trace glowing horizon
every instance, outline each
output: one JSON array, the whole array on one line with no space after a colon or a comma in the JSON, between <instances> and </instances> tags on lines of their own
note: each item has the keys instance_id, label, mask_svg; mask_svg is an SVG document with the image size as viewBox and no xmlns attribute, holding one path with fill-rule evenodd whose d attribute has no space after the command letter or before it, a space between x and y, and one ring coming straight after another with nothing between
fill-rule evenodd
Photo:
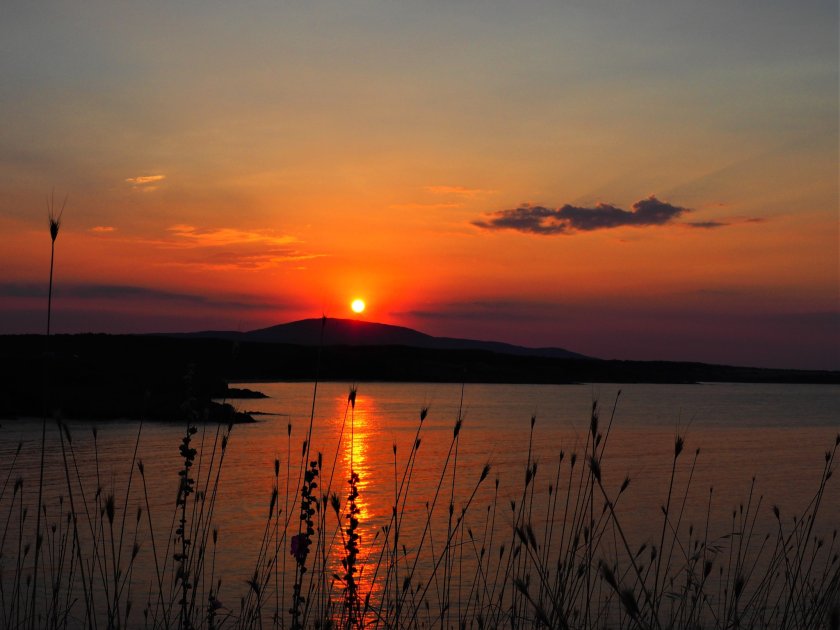
<instances>
[{"instance_id":1,"label":"glowing horizon","mask_svg":"<svg viewBox=\"0 0 840 630\"><path fill-rule=\"evenodd\" d=\"M840 234L838 230L838 7L824 3L781 2L772 7L644 5L549 5L529 2L513 7L378 5L365 1L355 4L238 7L96 6L69 8L59 3L9 8L0 30L7 53L1 60L6 125L0 132L0 227L8 236L0 253L0 333L41 332L49 256L45 198L69 196L57 247L53 329L60 332L252 329L309 317L350 315L349 300L363 294L365 320L408 326L434 335L490 339L534 346L557 346L603 358L692 360L766 366L840 369Z\"/></svg>"}]
</instances>

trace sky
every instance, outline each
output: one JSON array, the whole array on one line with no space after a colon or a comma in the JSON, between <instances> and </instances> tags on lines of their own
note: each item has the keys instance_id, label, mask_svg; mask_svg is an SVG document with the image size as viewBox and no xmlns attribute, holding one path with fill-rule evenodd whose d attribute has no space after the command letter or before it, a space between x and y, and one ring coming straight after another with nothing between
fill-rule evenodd
<instances>
[{"instance_id":1,"label":"sky","mask_svg":"<svg viewBox=\"0 0 840 630\"><path fill-rule=\"evenodd\" d=\"M248 330L309 317L353 317L416 328L430 334L559 347L602 358L693 361L769 367L840 369L840 236L838 216L838 6L836 0L570 1L437 0L53 2L11 2L0 4L0 284L0 333L44 332L50 259L49 210L64 211L56 245L52 326L54 332L166 332L213 329ZM361 317L349 310L354 297L368 303Z\"/></svg>"}]
</instances>

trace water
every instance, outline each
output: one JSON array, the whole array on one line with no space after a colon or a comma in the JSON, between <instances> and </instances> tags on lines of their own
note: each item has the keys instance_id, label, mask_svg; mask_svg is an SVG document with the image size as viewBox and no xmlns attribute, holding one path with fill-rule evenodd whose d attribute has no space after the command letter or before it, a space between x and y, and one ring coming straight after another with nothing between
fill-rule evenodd
<instances>
[{"instance_id":1,"label":"water","mask_svg":"<svg viewBox=\"0 0 840 630\"><path fill-rule=\"evenodd\" d=\"M631 483L615 506L624 532L635 550L643 544L658 546L669 489L682 515L672 524L685 540L687 528L710 531L709 539L726 536L745 511L762 537L776 527L770 506L777 505L785 523L807 510L821 482L825 457L839 431L840 386L724 384L678 385L474 385L359 383L354 409L348 405L348 385L321 383L316 394L309 459L322 458L318 494L336 494L346 515L351 465L358 474L359 566L366 566L358 580L376 601L394 594L371 577L418 429L420 442L404 507L400 545L406 544L406 559L423 546L417 570L428 581L454 522L458 530L450 542L461 552L460 570L475 565L479 543L470 543L467 532L486 545L490 529L512 545L513 520L525 501L531 525L540 536L557 539L567 488L575 486L586 463L592 401L599 401L598 432L606 437L601 466L605 491L613 501L625 476ZM92 520L108 530L107 515L96 517L96 506L114 494L117 532L124 516L141 547L133 571L135 612L145 606L149 584L156 581L146 503L147 499L159 559L166 557L183 459L178 450L185 428L164 423L146 422L116 422L69 422L76 464L69 464L69 488L57 429L49 423L45 472L45 523L58 523L59 495L66 513L71 491L77 504L86 495ZM234 401L241 410L260 412L258 424L234 426L222 466L212 526L220 536L212 572L224 579L219 598L232 610L257 564L272 493L276 483L281 520L291 518L290 536L298 531L299 470L313 402L313 383L252 383L243 385L267 393L271 398ZM6 582L13 567L21 502L10 500L15 479L22 478L22 505L30 508L20 541L33 538L40 446L40 421L6 421L0 430L0 480L8 480L0 505L2 520L14 513L3 547L3 575ZM840 493L834 478L827 485L815 534L826 536L840 524ZM203 489L216 427L201 427L191 443L200 450L192 471L198 489ZM343 574L341 534L328 507L332 546L325 550L331 573ZM267 545L277 554L291 584L294 562L286 540ZM136 466L127 502L126 487L136 442L147 482L144 494ZM462 611L469 598L464 581L450 596ZM675 484L670 484L676 436L686 444L675 468ZM607 556L621 546L613 530L600 549ZM536 462L534 481L525 492L525 467ZM600 514L605 498L598 493L590 508ZM123 566L130 551L129 536L124 536ZM458 417L463 420L457 442L452 437ZM490 464L488 479L478 483L484 465ZM145 510L138 527L134 527L138 505ZM570 475L569 463L574 452L579 462ZM468 504L462 529L456 519ZM429 412L421 427L419 417L424 406ZM450 500L454 519L447 518ZM85 611L74 608L77 620Z\"/></svg>"}]
</instances>

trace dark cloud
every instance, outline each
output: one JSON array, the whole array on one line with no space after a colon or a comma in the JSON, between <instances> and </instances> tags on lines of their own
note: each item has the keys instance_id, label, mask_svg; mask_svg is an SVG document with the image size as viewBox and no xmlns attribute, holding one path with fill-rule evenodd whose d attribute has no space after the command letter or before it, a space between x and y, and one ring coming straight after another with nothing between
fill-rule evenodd
<instances>
[{"instance_id":1,"label":"dark cloud","mask_svg":"<svg viewBox=\"0 0 840 630\"><path fill-rule=\"evenodd\" d=\"M493 321L554 320L563 309L576 308L572 305L560 302L544 302L529 300L479 300L460 302L440 303L429 309L418 309L391 313L396 316L416 318L427 320L472 320Z\"/></svg>"},{"instance_id":2,"label":"dark cloud","mask_svg":"<svg viewBox=\"0 0 840 630\"><path fill-rule=\"evenodd\" d=\"M39 298L47 296L47 289L46 285L41 285L22 283L0 283L0 296L8 298Z\"/></svg>"},{"instance_id":3,"label":"dark cloud","mask_svg":"<svg viewBox=\"0 0 840 630\"><path fill-rule=\"evenodd\" d=\"M809 312L769 314L768 317L782 325L795 324L813 331L820 331L836 339L840 340L840 311L813 311ZM840 351L840 346L836 346L834 349ZM837 358L840 359L840 353Z\"/></svg>"},{"instance_id":4,"label":"dark cloud","mask_svg":"<svg viewBox=\"0 0 840 630\"><path fill-rule=\"evenodd\" d=\"M486 220L477 220L472 223L482 229L495 230L510 229L528 233L545 235L568 234L580 231L591 231L626 226L658 226L667 224L691 210L658 200L654 195L646 199L634 203L631 210L625 210L609 204L599 204L594 207L578 207L567 204L556 209L540 206L524 205L514 209L502 210L490 214ZM718 227L710 225L703 225L699 227Z\"/></svg>"},{"instance_id":5,"label":"dark cloud","mask_svg":"<svg viewBox=\"0 0 840 630\"><path fill-rule=\"evenodd\" d=\"M255 302L243 296L226 296L220 299L194 294L180 293L140 286L111 284L65 284L54 289L54 296L84 300L148 301L187 304L197 306L220 308L254 309L275 308L277 305ZM0 283L0 296L21 299L47 299L47 285L31 283Z\"/></svg>"},{"instance_id":6,"label":"dark cloud","mask_svg":"<svg viewBox=\"0 0 840 630\"><path fill-rule=\"evenodd\" d=\"M707 221L703 222L688 222L684 224L693 228L708 229L712 229L716 228L723 227L730 225L729 223L717 221Z\"/></svg>"},{"instance_id":7,"label":"dark cloud","mask_svg":"<svg viewBox=\"0 0 840 630\"><path fill-rule=\"evenodd\" d=\"M555 302L511 299L467 301L429 304L426 308L396 314L409 325L432 335L461 338L486 339L534 347L562 347L591 356L610 359L695 361L733 365L787 368L840 370L840 311L777 312L766 308L770 297L757 287L702 289L704 290L643 298L607 294L589 298L559 300Z\"/></svg>"},{"instance_id":8,"label":"dark cloud","mask_svg":"<svg viewBox=\"0 0 840 630\"><path fill-rule=\"evenodd\" d=\"M481 228L495 230L508 229L539 234L549 234L562 233L567 231L564 225L557 223L555 219L557 211L540 206L533 206L527 205L514 209L504 210L492 213L487 221L474 221L473 224Z\"/></svg>"}]
</instances>

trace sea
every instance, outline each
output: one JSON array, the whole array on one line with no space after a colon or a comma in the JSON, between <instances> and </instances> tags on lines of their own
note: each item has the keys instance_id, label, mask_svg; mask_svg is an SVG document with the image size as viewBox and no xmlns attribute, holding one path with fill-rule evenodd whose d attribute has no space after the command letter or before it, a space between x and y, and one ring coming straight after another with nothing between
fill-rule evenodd
<instances>
[{"instance_id":1,"label":"sea","mask_svg":"<svg viewBox=\"0 0 840 630\"><path fill-rule=\"evenodd\" d=\"M275 566L292 584L297 557L290 538L301 531L301 470L316 468L316 509L324 514L322 541L334 589L341 589L352 500L358 545L358 588L380 598L388 595L374 586L383 553L400 555L405 566L417 556L418 574L433 575L438 559L455 566L440 550L458 545L461 567L484 561L481 549L516 544L528 526L535 534L547 559L550 539L558 550L573 544L560 533L583 507L596 521L609 511L621 525L621 540L612 526L598 550L604 557L661 545L667 537L673 557L680 556L679 546L700 539L720 550L736 531L749 531L756 541L775 535L781 524L788 529L820 507L810 535L831 541L840 523L840 477L823 480L840 432L840 386L720 383L681 385L615 384L531 385L416 383L251 382L230 385L263 392L267 397L229 400L238 410L252 413L257 422L234 425L221 448L227 428L195 421L195 432L164 419L88 421L47 422L42 515L49 550L70 530L65 513L86 511L91 535L107 546L112 535L123 544L121 563L126 566L133 543L138 546L131 576L136 621L149 601L158 566L179 551L178 519L205 518L200 530L208 547L213 533L211 583L221 610L233 615L264 555L275 555ZM41 454L42 419L3 420L0 430L0 522L5 523L0 560L8 611L9 580L28 541L30 549L19 575L31 561ZM593 454L601 482L588 504L568 503L593 466ZM178 504L184 477L195 480L185 513ZM290 601L273 592L266 609L288 610ZM398 545L385 543L397 512L401 531ZM461 608L470 597L464 585L447 596ZM212 513L194 508L195 494L213 503ZM184 447L196 449L187 476L184 471ZM111 496L114 508L113 525L104 506ZM74 610L77 621L84 616L79 603ZM119 524L120 537L108 532Z\"/></svg>"}]
</instances>

